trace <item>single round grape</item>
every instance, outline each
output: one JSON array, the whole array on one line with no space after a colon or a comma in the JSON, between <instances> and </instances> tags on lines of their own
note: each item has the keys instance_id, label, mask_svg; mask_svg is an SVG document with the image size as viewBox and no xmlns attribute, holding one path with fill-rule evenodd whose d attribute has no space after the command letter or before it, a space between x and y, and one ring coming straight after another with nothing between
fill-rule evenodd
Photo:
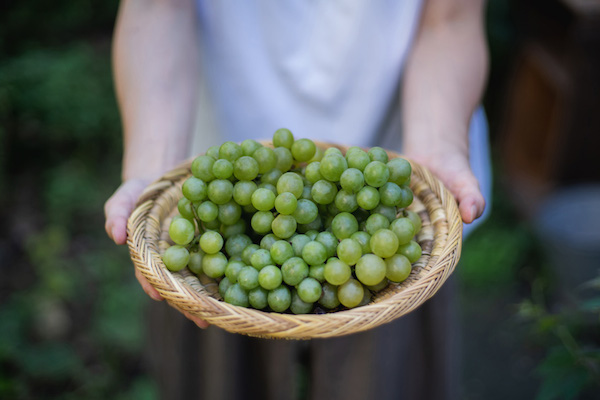
<instances>
[{"instance_id":1,"label":"single round grape","mask_svg":"<svg viewBox=\"0 0 600 400\"><path fill-rule=\"evenodd\" d=\"M362 248L359 242L351 238L347 238L342 240L339 244L337 248L337 255L340 260L351 266L356 264L362 255Z\"/></svg>"},{"instance_id":2,"label":"single round grape","mask_svg":"<svg viewBox=\"0 0 600 400\"><path fill-rule=\"evenodd\" d=\"M307 165L305 171L305 176L308 181L313 184L320 180L324 179L320 171L320 163L321 162L317 161Z\"/></svg>"},{"instance_id":3,"label":"single round grape","mask_svg":"<svg viewBox=\"0 0 600 400\"><path fill-rule=\"evenodd\" d=\"M364 151L361 147L357 146L350 146L346 151L346 156L353 153L353 152L360 151Z\"/></svg>"},{"instance_id":4,"label":"single round grape","mask_svg":"<svg viewBox=\"0 0 600 400\"><path fill-rule=\"evenodd\" d=\"M213 165L213 172L214 176L218 179L229 179L233 174L234 166L229 160L225 159L217 159Z\"/></svg>"},{"instance_id":5,"label":"single round grape","mask_svg":"<svg viewBox=\"0 0 600 400\"><path fill-rule=\"evenodd\" d=\"M380 201L380 194L376 188L368 186L364 186L357 194L357 202L360 207L366 210L372 210L377 207Z\"/></svg>"},{"instance_id":6,"label":"single round grape","mask_svg":"<svg viewBox=\"0 0 600 400\"><path fill-rule=\"evenodd\" d=\"M226 141L220 146L219 151L219 159L226 159L232 163L242 156L243 156L243 151L240 145L234 142L230 141Z\"/></svg>"},{"instance_id":7,"label":"single round grape","mask_svg":"<svg viewBox=\"0 0 600 400\"><path fill-rule=\"evenodd\" d=\"M322 176L326 179L332 182L338 182L340 178L343 173L348 167L347 160L341 155L331 154L325 156L321 161L319 170Z\"/></svg>"},{"instance_id":8,"label":"single round grape","mask_svg":"<svg viewBox=\"0 0 600 400\"><path fill-rule=\"evenodd\" d=\"M311 222L307 224L298 224L297 232L301 233L305 233L308 231L312 230L321 231L323 226L321 217L317 214L316 218Z\"/></svg>"},{"instance_id":9,"label":"single round grape","mask_svg":"<svg viewBox=\"0 0 600 400\"><path fill-rule=\"evenodd\" d=\"M327 251L327 258L332 257L336 254L336 250L339 242L338 238L331 232L327 231L323 231L318 233L317 237L314 239L318 242L324 245Z\"/></svg>"},{"instance_id":10,"label":"single round grape","mask_svg":"<svg viewBox=\"0 0 600 400\"><path fill-rule=\"evenodd\" d=\"M340 184L342 188L346 191L350 193L357 193L364 185L364 178L363 173L359 170L355 168L347 168L342 174L340 178Z\"/></svg>"},{"instance_id":11,"label":"single round grape","mask_svg":"<svg viewBox=\"0 0 600 400\"><path fill-rule=\"evenodd\" d=\"M201 235L199 243L202 250L207 254L214 254L220 252L223 246L224 242L223 238L218 232L212 231L207 231Z\"/></svg>"},{"instance_id":12,"label":"single round grape","mask_svg":"<svg viewBox=\"0 0 600 400\"><path fill-rule=\"evenodd\" d=\"M389 181L395 183L400 186L406 184L410 177L412 170L410 163L406 160L402 158L394 158L387 163L390 173Z\"/></svg>"},{"instance_id":13,"label":"single round grape","mask_svg":"<svg viewBox=\"0 0 600 400\"><path fill-rule=\"evenodd\" d=\"M388 182L379 188L380 197L380 201L382 205L393 207L397 206L402 200L402 191L398 185L392 182Z\"/></svg>"},{"instance_id":14,"label":"single round grape","mask_svg":"<svg viewBox=\"0 0 600 400\"><path fill-rule=\"evenodd\" d=\"M420 245L416 241L411 241L407 243L400 245L397 251L397 254L401 254L408 258L411 264L419 260L422 254L422 250Z\"/></svg>"},{"instance_id":15,"label":"single round grape","mask_svg":"<svg viewBox=\"0 0 600 400\"><path fill-rule=\"evenodd\" d=\"M328 147L324 152L324 157L330 155L344 156L341 150L336 147Z\"/></svg>"},{"instance_id":16,"label":"single round grape","mask_svg":"<svg viewBox=\"0 0 600 400\"><path fill-rule=\"evenodd\" d=\"M250 306L256 309L260 310L266 308L268 304L267 298L268 296L268 291L259 286L259 287L255 288L248 292L248 297Z\"/></svg>"},{"instance_id":17,"label":"single round grape","mask_svg":"<svg viewBox=\"0 0 600 400\"><path fill-rule=\"evenodd\" d=\"M258 282L262 288L268 290L272 290L280 286L283 280L282 274L281 270L277 267L273 265L263 267L258 274Z\"/></svg>"},{"instance_id":18,"label":"single round grape","mask_svg":"<svg viewBox=\"0 0 600 400\"><path fill-rule=\"evenodd\" d=\"M244 289L243 289L239 283L235 283L230 286L225 293L224 300L228 303L236 306L247 307L249 306L248 292Z\"/></svg>"},{"instance_id":19,"label":"single round grape","mask_svg":"<svg viewBox=\"0 0 600 400\"><path fill-rule=\"evenodd\" d=\"M232 196L235 202L242 206L246 206L251 204L252 193L257 190L257 186L255 182L245 180L241 180L236 182L233 188Z\"/></svg>"},{"instance_id":20,"label":"single round grape","mask_svg":"<svg viewBox=\"0 0 600 400\"><path fill-rule=\"evenodd\" d=\"M258 278L259 274L259 271L251 266L246 266L240 270L237 277L238 282L242 288L246 290L250 290L256 288L259 284Z\"/></svg>"},{"instance_id":21,"label":"single round grape","mask_svg":"<svg viewBox=\"0 0 600 400\"><path fill-rule=\"evenodd\" d=\"M253 243L253 244L248 245L242 252L242 256L241 254L242 260L243 262L248 265L252 265L251 260L251 258L255 251L259 249L259 245Z\"/></svg>"},{"instance_id":22,"label":"single round grape","mask_svg":"<svg viewBox=\"0 0 600 400\"><path fill-rule=\"evenodd\" d=\"M316 205L310 200L301 199L297 201L297 206L295 210L292 215L295 219L297 223L302 224L306 224L310 223L316 219L318 215L318 209Z\"/></svg>"},{"instance_id":23,"label":"single round grape","mask_svg":"<svg viewBox=\"0 0 600 400\"><path fill-rule=\"evenodd\" d=\"M237 279L238 275L241 270L242 269L246 267L246 265L243 261L230 260L227 264L224 273L225 275L231 283L237 283Z\"/></svg>"},{"instance_id":24,"label":"single round grape","mask_svg":"<svg viewBox=\"0 0 600 400\"><path fill-rule=\"evenodd\" d=\"M350 279L338 287L337 295L339 300L341 304L348 308L353 308L359 305L363 299L364 295L364 289L361 283L355 279Z\"/></svg>"},{"instance_id":25,"label":"single round grape","mask_svg":"<svg viewBox=\"0 0 600 400\"><path fill-rule=\"evenodd\" d=\"M193 251L189 253L190 257L187 265L188 269L193 273L197 275L202 273L202 260L205 253L200 249L196 250L198 251Z\"/></svg>"},{"instance_id":26,"label":"single round grape","mask_svg":"<svg viewBox=\"0 0 600 400\"><path fill-rule=\"evenodd\" d=\"M277 182L277 191L279 194L283 193L288 192L292 193L298 199L302 194L304 186L301 176L299 174L292 172L287 172L281 176Z\"/></svg>"},{"instance_id":27,"label":"single round grape","mask_svg":"<svg viewBox=\"0 0 600 400\"><path fill-rule=\"evenodd\" d=\"M218 206L219 211L218 212L218 217L219 221L225 225L232 225L240 220L242 212L241 207L234 201L229 201L228 203Z\"/></svg>"},{"instance_id":28,"label":"single round grape","mask_svg":"<svg viewBox=\"0 0 600 400\"><path fill-rule=\"evenodd\" d=\"M297 224L296 220L293 216L289 215L280 214L274 218L271 224L271 228L274 234L280 238L285 239L290 238L295 232L297 228Z\"/></svg>"},{"instance_id":29,"label":"single round grape","mask_svg":"<svg viewBox=\"0 0 600 400\"><path fill-rule=\"evenodd\" d=\"M304 234L309 237L312 241L316 240L317 235L318 237L319 231L315 230L309 230L311 231L306 231Z\"/></svg>"},{"instance_id":30,"label":"single round grape","mask_svg":"<svg viewBox=\"0 0 600 400\"><path fill-rule=\"evenodd\" d=\"M313 201L311 193L312 187L313 186L309 183L304 185L303 192L300 198L301 199L305 199Z\"/></svg>"},{"instance_id":31,"label":"single round grape","mask_svg":"<svg viewBox=\"0 0 600 400\"><path fill-rule=\"evenodd\" d=\"M365 182L369 185L373 187L380 187L384 185L388 181L389 175L389 170L386 164L379 161L373 161L367 165L364 170L364 176Z\"/></svg>"},{"instance_id":32,"label":"single round grape","mask_svg":"<svg viewBox=\"0 0 600 400\"><path fill-rule=\"evenodd\" d=\"M219 289L219 294L224 298L228 289L234 284L226 277L225 277L219 282L218 291Z\"/></svg>"},{"instance_id":33,"label":"single round grape","mask_svg":"<svg viewBox=\"0 0 600 400\"><path fill-rule=\"evenodd\" d=\"M261 239L260 243L260 247L263 249L269 250L270 251L273 244L282 239L271 233L266 235Z\"/></svg>"},{"instance_id":34,"label":"single round grape","mask_svg":"<svg viewBox=\"0 0 600 400\"><path fill-rule=\"evenodd\" d=\"M269 211L258 211L252 216L251 223L252 229L256 232L263 235L269 233L271 230L271 225L274 219L273 214Z\"/></svg>"},{"instance_id":35,"label":"single round grape","mask_svg":"<svg viewBox=\"0 0 600 400\"><path fill-rule=\"evenodd\" d=\"M353 212L358 209L358 204L356 199L356 195L343 189L337 192L337 194L334 202L335 206L339 211L344 212Z\"/></svg>"},{"instance_id":36,"label":"single round grape","mask_svg":"<svg viewBox=\"0 0 600 400\"><path fill-rule=\"evenodd\" d=\"M292 290L292 298L290 306L290 311L294 314L298 315L299 314L307 314L311 312L313 308L313 303L308 303L302 300L296 290Z\"/></svg>"},{"instance_id":37,"label":"single round grape","mask_svg":"<svg viewBox=\"0 0 600 400\"><path fill-rule=\"evenodd\" d=\"M385 277L387 268L384 260L380 257L374 254L365 254L360 258L355 267L355 274L359 281L365 285L378 285Z\"/></svg>"},{"instance_id":38,"label":"single round grape","mask_svg":"<svg viewBox=\"0 0 600 400\"><path fill-rule=\"evenodd\" d=\"M402 217L394 220L390 225L390 229L394 232L398 239L399 244L403 244L407 243L411 241L415 235L415 230L414 226L412 222L409 218Z\"/></svg>"},{"instance_id":39,"label":"single round grape","mask_svg":"<svg viewBox=\"0 0 600 400\"><path fill-rule=\"evenodd\" d=\"M333 258L328 259L324 269L324 277L326 281L333 285L340 285L346 282L351 276L351 269L349 265L335 257L331 257Z\"/></svg>"},{"instance_id":40,"label":"single round grape","mask_svg":"<svg viewBox=\"0 0 600 400\"><path fill-rule=\"evenodd\" d=\"M388 155L386 151L380 147L375 146L370 149L369 148L368 154L372 162L373 161L379 161L385 164L386 163L388 162Z\"/></svg>"},{"instance_id":41,"label":"single round grape","mask_svg":"<svg viewBox=\"0 0 600 400\"><path fill-rule=\"evenodd\" d=\"M177 207L180 214L184 218L189 220L193 220L194 217L194 213L192 209L192 204L190 200L184 197L182 197L178 202Z\"/></svg>"},{"instance_id":42,"label":"single round grape","mask_svg":"<svg viewBox=\"0 0 600 400\"><path fill-rule=\"evenodd\" d=\"M219 220L217 219L214 220L201 223L204 230L215 230L215 231L219 229L221 224Z\"/></svg>"},{"instance_id":43,"label":"single round grape","mask_svg":"<svg viewBox=\"0 0 600 400\"><path fill-rule=\"evenodd\" d=\"M326 261L327 257L327 250L324 245L319 242L315 241L309 241L304 247L302 251L302 257L308 265L317 265L322 264Z\"/></svg>"},{"instance_id":44,"label":"single round grape","mask_svg":"<svg viewBox=\"0 0 600 400\"><path fill-rule=\"evenodd\" d=\"M298 257L292 257L284 262L284 263L281 267L282 277L283 275L283 280L287 285L294 286L301 282L301 281L308 276L308 266L302 258Z\"/></svg>"},{"instance_id":45,"label":"single round grape","mask_svg":"<svg viewBox=\"0 0 600 400\"><path fill-rule=\"evenodd\" d=\"M398 213L396 207L387 206L382 204L379 204L376 208L371 211L371 213L375 213L380 214L386 217L390 223L395 219L396 219Z\"/></svg>"},{"instance_id":46,"label":"single round grape","mask_svg":"<svg viewBox=\"0 0 600 400\"><path fill-rule=\"evenodd\" d=\"M324 273L325 264L320 264L318 265L314 265L309 267L309 277L313 278L320 282L325 282Z\"/></svg>"},{"instance_id":47,"label":"single round grape","mask_svg":"<svg viewBox=\"0 0 600 400\"><path fill-rule=\"evenodd\" d=\"M407 279L410 274L411 270L411 264L407 257L403 255L399 254L395 254L385 260L386 266L386 276L390 281L398 283L403 281Z\"/></svg>"},{"instance_id":48,"label":"single round grape","mask_svg":"<svg viewBox=\"0 0 600 400\"><path fill-rule=\"evenodd\" d=\"M362 172L365 168L371 161L369 156L362 148L357 150L346 154L346 158L348 163L348 167L357 169Z\"/></svg>"},{"instance_id":49,"label":"single round grape","mask_svg":"<svg viewBox=\"0 0 600 400\"><path fill-rule=\"evenodd\" d=\"M215 159L207 155L202 155L195 158L191 166L191 171L194 177L198 178L207 183L211 181L215 178L212 172L212 167L215 161Z\"/></svg>"},{"instance_id":50,"label":"single round grape","mask_svg":"<svg viewBox=\"0 0 600 400\"><path fill-rule=\"evenodd\" d=\"M252 243L252 241L247 235L242 233L238 233L231 236L226 240L225 245L225 250L229 256L241 256L243 251L246 247Z\"/></svg>"},{"instance_id":51,"label":"single round grape","mask_svg":"<svg viewBox=\"0 0 600 400\"><path fill-rule=\"evenodd\" d=\"M306 138L297 140L292 144L291 151L294 158L296 160L299 162L304 162L309 160L315 155L316 149L316 144L311 140Z\"/></svg>"},{"instance_id":52,"label":"single round grape","mask_svg":"<svg viewBox=\"0 0 600 400\"><path fill-rule=\"evenodd\" d=\"M377 213L372 213L366 221L365 226L365 231L371 235L372 235L376 232L381 229L388 229L390 225L390 222L387 217Z\"/></svg>"},{"instance_id":53,"label":"single round grape","mask_svg":"<svg viewBox=\"0 0 600 400\"><path fill-rule=\"evenodd\" d=\"M233 189L233 185L231 181L223 179L215 179L209 183L208 188L208 198L214 203L218 205L227 203L232 199Z\"/></svg>"},{"instance_id":54,"label":"single round grape","mask_svg":"<svg viewBox=\"0 0 600 400\"><path fill-rule=\"evenodd\" d=\"M354 232L358 231L358 223L355 217L351 213L343 212L338 214L333 218L331 226L332 232L339 240L344 239L350 237Z\"/></svg>"},{"instance_id":55,"label":"single round grape","mask_svg":"<svg viewBox=\"0 0 600 400\"><path fill-rule=\"evenodd\" d=\"M412 191L408 185L402 185L400 187L402 191L402 199L400 202L397 206L399 208L405 208L412 204L414 197L414 195Z\"/></svg>"},{"instance_id":56,"label":"single round grape","mask_svg":"<svg viewBox=\"0 0 600 400\"><path fill-rule=\"evenodd\" d=\"M370 290L365 289L363 285L363 292L364 290L363 298L359 304L358 306L363 306L367 305L371 302L372 296Z\"/></svg>"},{"instance_id":57,"label":"single round grape","mask_svg":"<svg viewBox=\"0 0 600 400\"><path fill-rule=\"evenodd\" d=\"M261 144L255 140L251 139L247 139L243 141L242 140L241 146L243 153L244 156L252 156L255 150L263 146Z\"/></svg>"},{"instance_id":58,"label":"single round grape","mask_svg":"<svg viewBox=\"0 0 600 400\"><path fill-rule=\"evenodd\" d=\"M294 137L292 133L289 129L281 128L276 131L273 135L273 143L274 147L283 147L288 149L292 149L291 148L294 142Z\"/></svg>"},{"instance_id":59,"label":"single round grape","mask_svg":"<svg viewBox=\"0 0 600 400\"><path fill-rule=\"evenodd\" d=\"M388 229L381 229L371 235L370 244L373 253L378 256L384 258L390 257L395 254L398 248L399 244L398 238L392 230Z\"/></svg>"},{"instance_id":60,"label":"single round grape","mask_svg":"<svg viewBox=\"0 0 600 400\"><path fill-rule=\"evenodd\" d=\"M319 304L328 309L333 309L337 307L340 303L337 294L338 287L327 282L325 282L322 287L322 294L319 300Z\"/></svg>"},{"instance_id":61,"label":"single round grape","mask_svg":"<svg viewBox=\"0 0 600 400\"><path fill-rule=\"evenodd\" d=\"M162 257L163 261L165 265L169 270L174 272L179 271L187 266L190 259L190 254L188 250L184 247L179 245L173 245L166 250Z\"/></svg>"},{"instance_id":62,"label":"single round grape","mask_svg":"<svg viewBox=\"0 0 600 400\"><path fill-rule=\"evenodd\" d=\"M273 265L274 263L271 257L269 250L263 249L256 249L253 253L250 258L250 265L256 269L260 271L260 270L268 265Z\"/></svg>"},{"instance_id":63,"label":"single round grape","mask_svg":"<svg viewBox=\"0 0 600 400\"><path fill-rule=\"evenodd\" d=\"M281 285L279 287L269 291L267 298L269 307L276 312L284 312L290 307L291 303L291 293L288 287Z\"/></svg>"},{"instance_id":64,"label":"single round grape","mask_svg":"<svg viewBox=\"0 0 600 400\"><path fill-rule=\"evenodd\" d=\"M415 212L411 210L405 210L404 209L403 214L406 218L410 219L413 224L415 232L415 234L418 234L422 227L422 221L419 215Z\"/></svg>"},{"instance_id":65,"label":"single round grape","mask_svg":"<svg viewBox=\"0 0 600 400\"><path fill-rule=\"evenodd\" d=\"M240 234L244 234L246 231L246 227L247 225L245 219L239 219L238 221L230 225L225 225L223 223L220 227L220 232L225 239L227 239L235 235Z\"/></svg>"},{"instance_id":66,"label":"single round grape","mask_svg":"<svg viewBox=\"0 0 600 400\"><path fill-rule=\"evenodd\" d=\"M290 150L284 147L275 147L274 151L277 157L277 162L275 168L283 172L287 172L292 168L293 162L293 158Z\"/></svg>"},{"instance_id":67,"label":"single round grape","mask_svg":"<svg viewBox=\"0 0 600 400\"><path fill-rule=\"evenodd\" d=\"M375 285L364 285L371 291L375 293L380 291L387 287L389 284L389 282L387 278L386 278L382 280L382 281Z\"/></svg>"},{"instance_id":68,"label":"single round grape","mask_svg":"<svg viewBox=\"0 0 600 400\"><path fill-rule=\"evenodd\" d=\"M227 257L221 252L218 252L214 254L206 254L203 258L202 265L202 269L205 274L210 277L215 279L223 276L225 272L225 269L228 263Z\"/></svg>"},{"instance_id":69,"label":"single round grape","mask_svg":"<svg viewBox=\"0 0 600 400\"><path fill-rule=\"evenodd\" d=\"M272 184L265 182L263 182L258 185L258 188L262 188L270 190L276 197L278 195L276 187Z\"/></svg>"},{"instance_id":70,"label":"single round grape","mask_svg":"<svg viewBox=\"0 0 600 400\"><path fill-rule=\"evenodd\" d=\"M182 218L178 218L171 221L169 229L169 236L176 244L181 245L186 245L192 241L194 237L195 233L195 228L193 223L186 219Z\"/></svg>"},{"instance_id":71,"label":"single round grape","mask_svg":"<svg viewBox=\"0 0 600 400\"><path fill-rule=\"evenodd\" d=\"M277 157L275 153L272 148L266 147L261 147L256 149L252 155L253 158L258 162L259 168L259 173L263 174L269 171L275 167L277 163Z\"/></svg>"},{"instance_id":72,"label":"single round grape","mask_svg":"<svg viewBox=\"0 0 600 400\"><path fill-rule=\"evenodd\" d=\"M185 181L182 187L182 192L185 197L191 201L201 201L206 199L207 195L207 187L206 183L202 180L192 176Z\"/></svg>"},{"instance_id":73,"label":"single round grape","mask_svg":"<svg viewBox=\"0 0 600 400\"><path fill-rule=\"evenodd\" d=\"M206 155L209 156L215 160L219 159L219 150L220 146L212 146L208 148L206 152Z\"/></svg>"},{"instance_id":74,"label":"single round grape","mask_svg":"<svg viewBox=\"0 0 600 400\"><path fill-rule=\"evenodd\" d=\"M267 211L271 210L274 206L276 196L273 192L268 189L264 188L259 188L254 191L251 197L252 204L257 210L262 211Z\"/></svg>"},{"instance_id":75,"label":"single round grape","mask_svg":"<svg viewBox=\"0 0 600 400\"><path fill-rule=\"evenodd\" d=\"M276 264L281 265L286 261L291 258L295 256L295 254L292 245L288 242L284 240L278 240L271 246L270 251L271 257Z\"/></svg>"},{"instance_id":76,"label":"single round grape","mask_svg":"<svg viewBox=\"0 0 600 400\"><path fill-rule=\"evenodd\" d=\"M251 181L255 179L258 175L259 171L259 167L257 161L253 157L249 156L242 156L235 161L233 165L233 175L240 181L244 180Z\"/></svg>"},{"instance_id":77,"label":"single round grape","mask_svg":"<svg viewBox=\"0 0 600 400\"><path fill-rule=\"evenodd\" d=\"M274 204L275 208L280 214L289 215L293 213L296 209L298 200L296 198L293 194L289 192L285 192L278 195L275 200Z\"/></svg>"},{"instance_id":78,"label":"single round grape","mask_svg":"<svg viewBox=\"0 0 600 400\"><path fill-rule=\"evenodd\" d=\"M307 243L311 241L311 239L307 236L303 234L299 234L291 238L291 244L294 251L294 255L297 257L300 257L302 253L302 250Z\"/></svg>"},{"instance_id":79,"label":"single round grape","mask_svg":"<svg viewBox=\"0 0 600 400\"><path fill-rule=\"evenodd\" d=\"M361 250L363 255L364 254L371 253L370 242L371 235L367 232L363 231L358 231L354 233L353 233L350 238L356 241L361 245Z\"/></svg>"},{"instance_id":80,"label":"single round grape","mask_svg":"<svg viewBox=\"0 0 600 400\"><path fill-rule=\"evenodd\" d=\"M205 201L200 204L197 209L197 214L199 219L204 222L208 222L216 220L218 216L219 210L217 205L210 201Z\"/></svg>"},{"instance_id":81,"label":"single round grape","mask_svg":"<svg viewBox=\"0 0 600 400\"><path fill-rule=\"evenodd\" d=\"M312 158L311 159L307 161L307 163L311 163L313 162L320 161L324 156L324 151L322 148L318 147L317 147L315 152Z\"/></svg>"},{"instance_id":82,"label":"single round grape","mask_svg":"<svg viewBox=\"0 0 600 400\"><path fill-rule=\"evenodd\" d=\"M323 204L329 204L333 202L337 193L337 189L336 185L324 179L320 180L313 184L311 191L311 195L313 199L316 203Z\"/></svg>"},{"instance_id":83,"label":"single round grape","mask_svg":"<svg viewBox=\"0 0 600 400\"><path fill-rule=\"evenodd\" d=\"M297 292L299 296L304 302L309 303L313 303L319 300L321 296L322 292L322 287L319 281L311 277L307 277L300 282L297 288Z\"/></svg>"}]
</instances>

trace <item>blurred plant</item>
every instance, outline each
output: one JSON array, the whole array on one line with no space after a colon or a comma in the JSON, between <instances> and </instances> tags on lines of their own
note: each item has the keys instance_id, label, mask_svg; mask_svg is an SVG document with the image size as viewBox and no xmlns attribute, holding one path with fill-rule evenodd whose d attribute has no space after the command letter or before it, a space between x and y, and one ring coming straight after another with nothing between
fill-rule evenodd
<instances>
[{"instance_id":1,"label":"blurred plant","mask_svg":"<svg viewBox=\"0 0 600 400\"><path fill-rule=\"evenodd\" d=\"M585 299L570 306L552 312L546 304L545 284L542 279L536 280L533 285L531 298L519 303L517 316L529 325L531 332L531 340L545 349L545 356L536 370L542 381L536 400L568 399L593 398L593 393L597 394L600 388L600 276L583 285L581 289L588 292Z\"/></svg>"}]
</instances>

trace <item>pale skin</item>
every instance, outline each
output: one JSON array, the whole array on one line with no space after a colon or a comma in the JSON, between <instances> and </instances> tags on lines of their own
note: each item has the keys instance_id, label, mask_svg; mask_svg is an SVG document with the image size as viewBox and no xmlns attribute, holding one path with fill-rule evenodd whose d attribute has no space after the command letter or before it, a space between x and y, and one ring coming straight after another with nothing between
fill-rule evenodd
<instances>
[{"instance_id":1,"label":"pale skin","mask_svg":"<svg viewBox=\"0 0 600 400\"><path fill-rule=\"evenodd\" d=\"M116 90L124 131L123 183L105 204L106 228L108 236L118 244L127 243L126 222L145 186L185 158L196 115L199 61L194 0L126 0L121 2L114 38L113 59ZM476 179L469 167L468 152L468 127L470 118L481 97L487 72L487 55L483 30L483 0L429 0L424 7L420 28L405 70L402 97L411 101L402 101L404 155L427 167L438 176L456 198L463 221L470 224L483 213L485 202ZM144 291L154 300L164 300L136 269L136 276ZM188 318L202 328L208 327L207 322L187 314Z\"/></svg>"}]
</instances>

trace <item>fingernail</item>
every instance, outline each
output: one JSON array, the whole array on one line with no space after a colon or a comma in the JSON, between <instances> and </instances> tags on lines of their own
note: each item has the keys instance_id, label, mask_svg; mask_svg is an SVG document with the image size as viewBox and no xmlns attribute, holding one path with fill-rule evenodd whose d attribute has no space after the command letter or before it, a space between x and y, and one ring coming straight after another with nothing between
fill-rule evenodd
<instances>
[{"instance_id":1,"label":"fingernail","mask_svg":"<svg viewBox=\"0 0 600 400\"><path fill-rule=\"evenodd\" d=\"M160 294L152 292L151 291L150 296L151 298L156 301L162 301L163 299L161 295L160 297Z\"/></svg>"}]
</instances>

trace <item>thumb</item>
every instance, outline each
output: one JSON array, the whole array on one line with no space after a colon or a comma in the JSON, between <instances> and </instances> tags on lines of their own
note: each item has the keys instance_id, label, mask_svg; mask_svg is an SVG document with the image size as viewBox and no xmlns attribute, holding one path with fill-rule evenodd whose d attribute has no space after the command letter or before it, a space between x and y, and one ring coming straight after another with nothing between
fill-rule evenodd
<instances>
[{"instance_id":1,"label":"thumb","mask_svg":"<svg viewBox=\"0 0 600 400\"><path fill-rule=\"evenodd\" d=\"M109 237L117 244L122 244L126 243L127 237L127 221L133 210L138 198L148 183L146 180L138 179L131 179L123 183L107 201L104 206L105 216L105 229Z\"/></svg>"}]
</instances>

